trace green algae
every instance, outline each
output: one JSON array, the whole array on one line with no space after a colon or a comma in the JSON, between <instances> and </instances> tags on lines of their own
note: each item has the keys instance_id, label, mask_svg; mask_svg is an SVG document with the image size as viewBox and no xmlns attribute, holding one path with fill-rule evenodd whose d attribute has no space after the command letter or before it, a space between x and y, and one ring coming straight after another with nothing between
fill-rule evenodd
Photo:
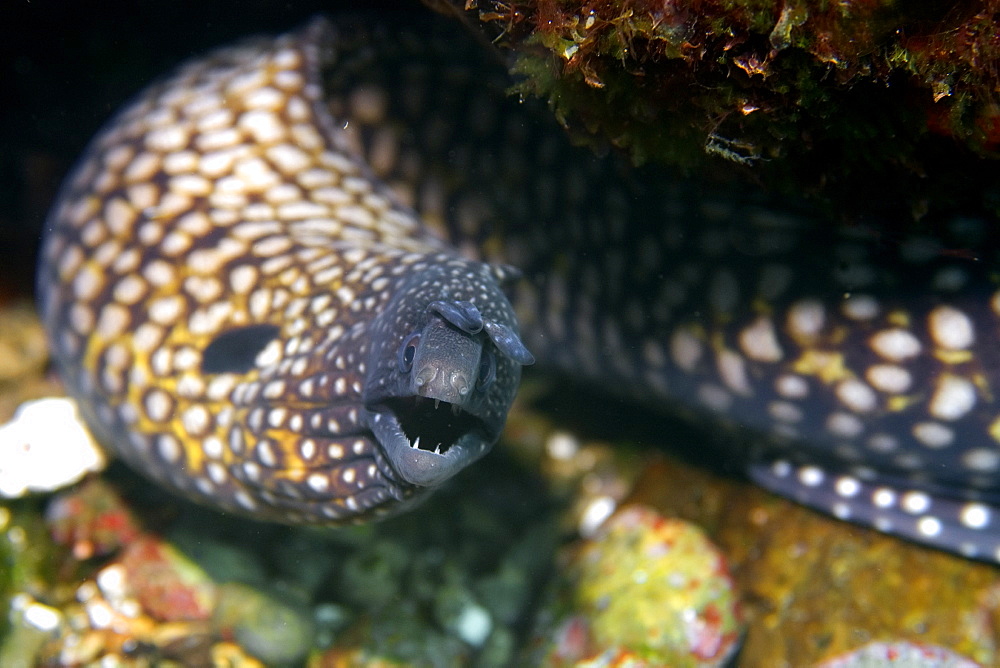
<instances>
[{"instance_id":1,"label":"green algae","mask_svg":"<svg viewBox=\"0 0 1000 668\"><path fill-rule=\"evenodd\" d=\"M733 585L722 557L699 528L689 523L664 517L645 507L629 506L613 516L593 539L585 543L569 564L567 577L574 583L573 609L587 619L594 646L606 652L607 648L620 648L653 665L696 666L721 665L735 649L741 626Z\"/></svg>"},{"instance_id":2,"label":"green algae","mask_svg":"<svg viewBox=\"0 0 1000 668\"><path fill-rule=\"evenodd\" d=\"M11 615L5 613L11 610L12 599L17 593L28 592L36 594L47 591L52 580L58 554L44 530L36 504L28 502L18 502L11 504L0 504L0 605L5 612L0 619L0 639L7 638L11 631ZM12 642L2 642L0 646L0 657L11 650Z\"/></svg>"}]
</instances>

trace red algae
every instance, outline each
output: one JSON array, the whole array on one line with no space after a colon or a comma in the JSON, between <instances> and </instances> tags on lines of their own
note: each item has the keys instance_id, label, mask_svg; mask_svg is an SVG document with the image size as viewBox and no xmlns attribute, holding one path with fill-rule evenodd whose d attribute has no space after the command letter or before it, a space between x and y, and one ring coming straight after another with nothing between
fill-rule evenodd
<instances>
[{"instance_id":1,"label":"red algae","mask_svg":"<svg viewBox=\"0 0 1000 668\"><path fill-rule=\"evenodd\" d=\"M109 555L137 539L143 529L131 510L112 487L99 479L88 479L76 489L57 495L46 509L46 522L54 539L57 543L70 548L75 559L82 560Z\"/></svg>"},{"instance_id":2,"label":"red algae","mask_svg":"<svg viewBox=\"0 0 1000 668\"><path fill-rule=\"evenodd\" d=\"M120 563L132 588L132 594L148 614L161 621L183 621L206 620L211 619L218 594L215 583L197 566L170 544L153 536L144 536L127 547L121 556Z\"/></svg>"}]
</instances>

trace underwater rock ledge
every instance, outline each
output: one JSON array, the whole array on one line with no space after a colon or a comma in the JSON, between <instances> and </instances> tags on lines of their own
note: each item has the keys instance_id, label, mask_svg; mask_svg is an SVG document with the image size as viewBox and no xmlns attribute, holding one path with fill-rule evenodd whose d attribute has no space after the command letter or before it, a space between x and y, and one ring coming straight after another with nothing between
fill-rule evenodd
<instances>
[{"instance_id":1,"label":"underwater rock ledge","mask_svg":"<svg viewBox=\"0 0 1000 668\"><path fill-rule=\"evenodd\" d=\"M827 3L804 0L761 2L650 2L646 0L561 1L555 0L470 0L463 5L498 43L515 52L514 71L524 77L516 92L543 98L577 141L623 149L638 163L654 161L709 173L735 172L785 192L811 194L829 202L876 201L894 196L905 199L917 218L931 201L962 203L979 202L1000 154L1000 109L995 100L1000 81L1000 35L995 31L1000 4L996 0L934 5L906 5L891 1ZM998 211L995 192L985 206Z\"/></svg>"}]
</instances>

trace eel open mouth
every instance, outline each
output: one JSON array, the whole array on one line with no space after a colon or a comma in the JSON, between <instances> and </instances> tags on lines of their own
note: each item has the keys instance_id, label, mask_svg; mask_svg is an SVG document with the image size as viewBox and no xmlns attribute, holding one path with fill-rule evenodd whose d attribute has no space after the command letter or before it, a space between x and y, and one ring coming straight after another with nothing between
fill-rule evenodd
<instances>
[{"instance_id":1,"label":"eel open mouth","mask_svg":"<svg viewBox=\"0 0 1000 668\"><path fill-rule=\"evenodd\" d=\"M367 417L370 428L394 470L408 483L421 486L435 486L454 475L486 453L497 439L498 434L492 434L484 421L455 404L441 400L412 396L388 398L367 408Z\"/></svg>"},{"instance_id":2,"label":"eel open mouth","mask_svg":"<svg viewBox=\"0 0 1000 668\"><path fill-rule=\"evenodd\" d=\"M485 426L481 420L464 410L458 405L439 400L416 396L401 398L391 398L384 403L396 416L404 433L410 442L410 447L441 455L446 454L460 438L476 430L485 431Z\"/></svg>"}]
</instances>

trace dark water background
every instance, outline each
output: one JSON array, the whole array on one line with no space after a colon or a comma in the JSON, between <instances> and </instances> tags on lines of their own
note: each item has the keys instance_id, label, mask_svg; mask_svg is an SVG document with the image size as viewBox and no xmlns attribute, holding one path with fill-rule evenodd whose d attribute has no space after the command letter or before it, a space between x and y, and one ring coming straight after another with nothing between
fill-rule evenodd
<instances>
[{"instance_id":1,"label":"dark water background","mask_svg":"<svg viewBox=\"0 0 1000 668\"><path fill-rule=\"evenodd\" d=\"M87 1L5 0L0 3L0 303L31 294L35 257L44 220L59 184L96 130L126 101L152 80L186 59L250 34L282 32L321 12L423 10L416 0L315 1L247 0L150 2L130 0Z\"/></svg>"}]
</instances>

